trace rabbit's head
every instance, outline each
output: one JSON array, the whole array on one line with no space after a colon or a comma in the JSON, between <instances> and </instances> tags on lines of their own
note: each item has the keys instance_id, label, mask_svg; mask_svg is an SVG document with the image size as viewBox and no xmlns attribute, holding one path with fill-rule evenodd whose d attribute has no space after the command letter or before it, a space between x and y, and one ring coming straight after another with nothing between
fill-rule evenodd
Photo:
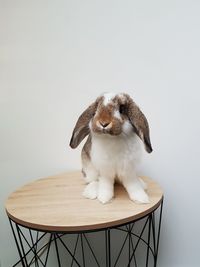
<instances>
[{"instance_id":1,"label":"rabbit's head","mask_svg":"<svg viewBox=\"0 0 200 267\"><path fill-rule=\"evenodd\" d=\"M123 93L117 94L107 93L97 98L95 102L90 105L81 115L78 120L75 126L70 143L71 148L76 148L85 137L91 132L95 134L117 136L130 134L134 131L140 138L143 142L148 153L152 152L152 148L150 140L148 123L146 118L139 108L128 94Z\"/></svg>"}]
</instances>

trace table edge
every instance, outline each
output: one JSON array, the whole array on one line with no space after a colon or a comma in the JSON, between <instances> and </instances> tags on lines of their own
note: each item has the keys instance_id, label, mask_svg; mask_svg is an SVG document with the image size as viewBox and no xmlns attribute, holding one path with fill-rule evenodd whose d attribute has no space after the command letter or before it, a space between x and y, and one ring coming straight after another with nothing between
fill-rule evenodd
<instances>
[{"instance_id":1,"label":"table edge","mask_svg":"<svg viewBox=\"0 0 200 267\"><path fill-rule=\"evenodd\" d=\"M131 216L123 219L111 221L108 222L89 225L71 226L52 226L35 224L35 223L26 222L15 217L8 212L7 208L5 208L8 218L12 220L13 222L22 226L26 228L35 230L43 232L60 232L64 233L75 232L77 233L80 232L99 231L107 228L111 228L130 223L138 220L143 218L150 214L158 208L162 202L164 197L164 194L162 193L160 200L153 206L146 210L136 215ZM146 205L144 204L137 204L140 205Z\"/></svg>"}]
</instances>

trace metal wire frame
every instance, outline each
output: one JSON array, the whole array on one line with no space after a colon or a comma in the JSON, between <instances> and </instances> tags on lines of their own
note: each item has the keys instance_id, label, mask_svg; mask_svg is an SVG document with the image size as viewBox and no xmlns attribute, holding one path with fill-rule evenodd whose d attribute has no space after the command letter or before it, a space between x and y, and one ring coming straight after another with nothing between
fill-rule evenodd
<instances>
[{"instance_id":1,"label":"metal wire frame","mask_svg":"<svg viewBox=\"0 0 200 267\"><path fill-rule=\"evenodd\" d=\"M160 205L160 206L144 217L126 224L92 231L82 231L77 233L71 232L45 232L25 227L15 222L10 217L9 220L20 259L12 267L22 266L24 267L33 266L37 267L44 266L44 267L48 266L49 255L54 252L56 256L58 267L66 266L66 260L64 263L59 251L61 248L65 250L69 260L69 256L71 259L70 267L85 267L92 266L87 264L89 257L93 262L93 267L103 267L138 267L142 266L151 267L157 267L158 252L162 217L163 203L163 198ZM102 264L102 255L98 257L96 252L94 244L92 245L91 239L88 235L92 232L98 232L103 231L104 235L105 253L103 251L104 260ZM140 266L137 257L138 248L141 244L146 247L146 255L143 254L144 262ZM119 248L118 244L112 244L112 239L120 231L123 235L123 239ZM67 244L66 237L70 235L76 235L74 244ZM117 246L118 252L116 256L112 251L112 247ZM127 262L123 262L123 266L121 262L119 262L123 259L127 258ZM140 226L138 231L136 226Z\"/></svg>"}]
</instances>

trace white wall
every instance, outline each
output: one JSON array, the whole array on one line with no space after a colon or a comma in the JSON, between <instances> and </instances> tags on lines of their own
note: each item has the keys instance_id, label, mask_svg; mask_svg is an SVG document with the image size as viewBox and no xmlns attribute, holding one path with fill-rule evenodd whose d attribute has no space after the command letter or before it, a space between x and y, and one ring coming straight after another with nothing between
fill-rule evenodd
<instances>
[{"instance_id":1,"label":"white wall","mask_svg":"<svg viewBox=\"0 0 200 267\"><path fill-rule=\"evenodd\" d=\"M51 1L0 0L0 143L0 208L0 257L3 267L8 267L16 261L17 254L10 228L4 210L3 204L8 194L19 186L33 179L73 169L80 168L80 150L72 151L68 146L70 135L77 117L84 108L103 91L125 91L131 94L147 116L151 127L151 135L154 153L146 156L140 172L155 178L165 190L165 200L159 262L160 267L192 267L199 266L199 228L200 222L199 207L199 144L200 127L198 114L200 113L199 71L200 51L199 22L200 2L196 0L182 0L98 1L94 0L74 1L63 0Z\"/></svg>"}]
</instances>

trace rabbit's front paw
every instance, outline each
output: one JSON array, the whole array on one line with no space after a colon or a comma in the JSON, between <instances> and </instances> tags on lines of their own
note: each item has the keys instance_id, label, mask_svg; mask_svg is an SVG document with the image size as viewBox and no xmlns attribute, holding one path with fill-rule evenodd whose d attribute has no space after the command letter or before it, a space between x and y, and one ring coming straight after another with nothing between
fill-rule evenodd
<instances>
[{"instance_id":1,"label":"rabbit's front paw","mask_svg":"<svg viewBox=\"0 0 200 267\"><path fill-rule=\"evenodd\" d=\"M98 194L98 199L101 203L105 204L109 202L113 197L113 193L106 190L107 191L100 191Z\"/></svg>"},{"instance_id":2,"label":"rabbit's front paw","mask_svg":"<svg viewBox=\"0 0 200 267\"><path fill-rule=\"evenodd\" d=\"M92 199L96 199L97 198L98 188L98 182L96 181L89 183L85 188L83 192L83 196L86 198Z\"/></svg>"}]
</instances>

